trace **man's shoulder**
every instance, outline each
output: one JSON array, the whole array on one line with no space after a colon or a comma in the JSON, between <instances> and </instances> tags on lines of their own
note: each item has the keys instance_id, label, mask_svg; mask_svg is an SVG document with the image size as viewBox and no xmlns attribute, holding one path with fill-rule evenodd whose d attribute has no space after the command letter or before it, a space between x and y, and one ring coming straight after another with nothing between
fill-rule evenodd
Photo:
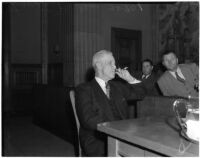
<instances>
[{"instance_id":1,"label":"man's shoulder","mask_svg":"<svg viewBox=\"0 0 200 158\"><path fill-rule=\"evenodd\" d=\"M158 75L154 72L153 71L149 77L151 79L152 78L153 79L157 79L158 77ZM147 79L148 79L148 78L147 77Z\"/></svg>"},{"instance_id":2,"label":"man's shoulder","mask_svg":"<svg viewBox=\"0 0 200 158\"><path fill-rule=\"evenodd\" d=\"M131 85L127 82L123 80L112 80L110 81L109 82L109 83L111 87L111 89L112 89L116 92L124 91L126 89Z\"/></svg>"},{"instance_id":3,"label":"man's shoulder","mask_svg":"<svg viewBox=\"0 0 200 158\"><path fill-rule=\"evenodd\" d=\"M142 79L142 75L143 75L141 71L137 71L139 72L136 72L132 75L137 79Z\"/></svg>"},{"instance_id":4,"label":"man's shoulder","mask_svg":"<svg viewBox=\"0 0 200 158\"><path fill-rule=\"evenodd\" d=\"M118 87L121 86L127 85L127 82L123 80L112 80L108 82L111 84L110 85Z\"/></svg>"},{"instance_id":5,"label":"man's shoulder","mask_svg":"<svg viewBox=\"0 0 200 158\"><path fill-rule=\"evenodd\" d=\"M179 64L179 67L182 68L192 68L197 66L196 63L186 63L188 64L185 63L183 64Z\"/></svg>"},{"instance_id":6,"label":"man's shoulder","mask_svg":"<svg viewBox=\"0 0 200 158\"><path fill-rule=\"evenodd\" d=\"M76 86L76 90L88 89L86 90L88 90L92 88L92 85L94 81L92 79L92 81L81 83L80 84Z\"/></svg>"},{"instance_id":7,"label":"man's shoulder","mask_svg":"<svg viewBox=\"0 0 200 158\"><path fill-rule=\"evenodd\" d=\"M167 78L168 78L169 74L170 75L168 71L167 70L158 78L158 82L162 82L163 81Z\"/></svg>"}]
</instances>

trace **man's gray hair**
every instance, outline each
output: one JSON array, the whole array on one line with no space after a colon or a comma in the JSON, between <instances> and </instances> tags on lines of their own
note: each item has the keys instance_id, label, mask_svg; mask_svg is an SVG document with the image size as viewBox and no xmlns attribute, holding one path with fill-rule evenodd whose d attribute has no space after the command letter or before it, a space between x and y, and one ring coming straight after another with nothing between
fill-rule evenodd
<instances>
[{"instance_id":1,"label":"man's gray hair","mask_svg":"<svg viewBox=\"0 0 200 158\"><path fill-rule=\"evenodd\" d=\"M93 55L92 64L93 68L96 69L96 63L102 61L102 60L105 56L106 55L112 55L112 52L111 52L107 50L101 50L97 52Z\"/></svg>"}]
</instances>

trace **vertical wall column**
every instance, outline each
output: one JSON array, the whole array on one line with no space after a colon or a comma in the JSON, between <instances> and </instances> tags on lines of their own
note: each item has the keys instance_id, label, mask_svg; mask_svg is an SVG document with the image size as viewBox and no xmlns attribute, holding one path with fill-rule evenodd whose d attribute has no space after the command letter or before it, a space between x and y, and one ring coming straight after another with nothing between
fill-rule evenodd
<instances>
[{"instance_id":1,"label":"vertical wall column","mask_svg":"<svg viewBox=\"0 0 200 158\"><path fill-rule=\"evenodd\" d=\"M42 69L42 82L43 84L47 84L48 80L48 20L47 3L41 3L41 53Z\"/></svg>"},{"instance_id":2,"label":"vertical wall column","mask_svg":"<svg viewBox=\"0 0 200 158\"><path fill-rule=\"evenodd\" d=\"M61 7L61 31L62 29L61 36L61 49L63 52L63 77L64 85L67 86L74 86L74 10L73 3L68 3L64 4L61 4L65 6Z\"/></svg>"},{"instance_id":3,"label":"vertical wall column","mask_svg":"<svg viewBox=\"0 0 200 158\"><path fill-rule=\"evenodd\" d=\"M74 67L75 65L74 70L75 74L74 75L75 85L85 81L87 71L92 65L92 57L95 52L101 49L102 49L101 30L101 8L99 4L95 4L90 3L92 4L74 4L74 62L75 60Z\"/></svg>"},{"instance_id":4,"label":"vertical wall column","mask_svg":"<svg viewBox=\"0 0 200 158\"><path fill-rule=\"evenodd\" d=\"M10 71L11 65L10 67L11 51L11 27L10 29L11 17L10 18L11 5L8 3L3 3L2 6L3 10L2 15L2 60L3 64L2 65L2 93L3 91L2 98L2 105L3 103L2 110L3 112L7 112L11 111L13 107L11 105L11 98L10 75Z\"/></svg>"},{"instance_id":5,"label":"vertical wall column","mask_svg":"<svg viewBox=\"0 0 200 158\"><path fill-rule=\"evenodd\" d=\"M159 33L158 35L159 31L158 33L159 27L158 29L159 25L158 20L159 20L159 16L157 4L151 4L151 11L152 17L151 15L152 19L152 37L151 35L152 39L152 58L154 63L156 63L160 60L159 49Z\"/></svg>"}]
</instances>

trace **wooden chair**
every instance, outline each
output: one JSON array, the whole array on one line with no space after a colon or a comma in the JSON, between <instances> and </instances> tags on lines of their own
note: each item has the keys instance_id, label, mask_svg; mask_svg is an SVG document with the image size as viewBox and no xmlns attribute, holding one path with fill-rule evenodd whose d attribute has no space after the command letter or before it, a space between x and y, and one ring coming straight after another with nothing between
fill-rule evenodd
<instances>
[{"instance_id":1,"label":"wooden chair","mask_svg":"<svg viewBox=\"0 0 200 158\"><path fill-rule=\"evenodd\" d=\"M76 124L78 135L78 140L79 152L78 150L79 154L79 158L80 157L82 156L82 152L80 143L79 134L80 124L77 114L75 104L75 91L73 90L72 89L69 93L72 106L75 118Z\"/></svg>"}]
</instances>

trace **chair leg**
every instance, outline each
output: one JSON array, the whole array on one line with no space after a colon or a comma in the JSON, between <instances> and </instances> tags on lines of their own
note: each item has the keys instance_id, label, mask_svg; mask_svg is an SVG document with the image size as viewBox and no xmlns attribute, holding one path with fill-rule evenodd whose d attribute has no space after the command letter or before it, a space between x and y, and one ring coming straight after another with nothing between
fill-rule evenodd
<instances>
[{"instance_id":1,"label":"chair leg","mask_svg":"<svg viewBox=\"0 0 200 158\"><path fill-rule=\"evenodd\" d=\"M82 157L82 149L81 151L80 143L79 145L79 157Z\"/></svg>"}]
</instances>

